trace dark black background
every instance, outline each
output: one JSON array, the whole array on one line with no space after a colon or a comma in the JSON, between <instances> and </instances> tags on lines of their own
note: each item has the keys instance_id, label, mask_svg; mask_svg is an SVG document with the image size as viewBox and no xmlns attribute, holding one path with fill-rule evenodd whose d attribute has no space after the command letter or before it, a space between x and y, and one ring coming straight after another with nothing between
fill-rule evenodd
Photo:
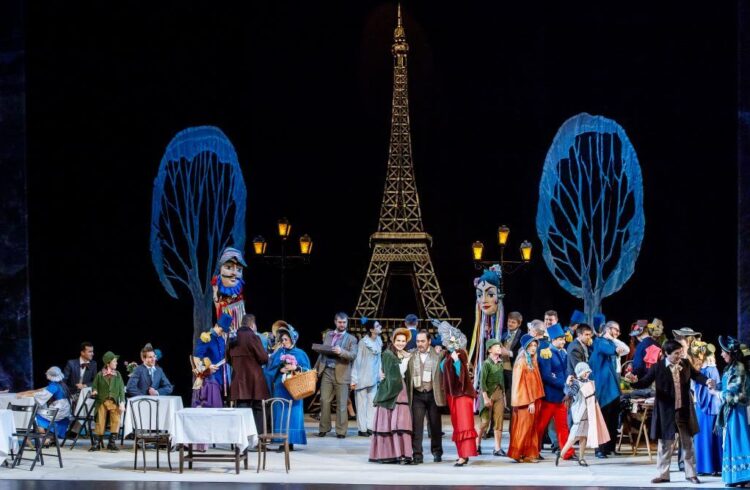
<instances>
[{"instance_id":1,"label":"dark black background","mask_svg":"<svg viewBox=\"0 0 750 490\"><path fill-rule=\"evenodd\" d=\"M37 385L45 368L76 355L79 341L94 341L98 358L109 349L132 361L147 340L164 351L162 364L182 394L188 394L192 312L188 293L176 301L164 292L151 263L149 237L152 184L169 139L186 127L208 124L220 127L235 145L248 187L247 235L273 236L276 218L288 216L294 236L307 231L315 240L313 264L288 273L287 319L301 331L301 347L310 346L338 310L353 312L369 261L368 237L376 229L386 166L392 80L391 42L396 8L393 2L177 2L27 2L28 138L32 324ZM554 307L565 321L582 304L559 287L540 258L534 224L543 159L560 124L581 111L613 118L624 127L640 158L645 191L646 233L634 275L619 292L603 301L604 314L627 325L638 318L662 317L668 329L690 326L711 336L736 331L737 174L736 153L736 5L730 2L710 6L651 2L440 2L404 1L405 28L410 46L409 75L414 162L426 230L434 236L433 260L451 314L463 317L465 331L473 322L471 243L479 238L489 246L500 223L511 226L511 255L524 237L533 240L536 260L529 269L508 278L506 308L520 310L529 320ZM247 306L265 331L280 314L278 271L253 262L247 271ZM390 312L402 315L413 309L413 298L407 290L391 294Z\"/></svg>"}]
</instances>

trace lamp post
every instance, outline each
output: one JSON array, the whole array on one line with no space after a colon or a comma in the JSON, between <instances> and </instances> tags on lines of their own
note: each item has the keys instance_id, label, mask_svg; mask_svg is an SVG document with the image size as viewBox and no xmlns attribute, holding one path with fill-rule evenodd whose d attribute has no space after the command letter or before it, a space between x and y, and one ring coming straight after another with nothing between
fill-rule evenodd
<instances>
[{"instance_id":1,"label":"lamp post","mask_svg":"<svg viewBox=\"0 0 750 490\"><path fill-rule=\"evenodd\" d=\"M520 244L519 249L521 260L505 260L504 253L508 240L510 229L505 225L501 225L498 229L497 236L497 240L500 250L500 260L483 260L484 252L484 244L480 241L475 241L472 245L472 252L474 265L476 269L480 270L486 266L497 264L501 267L502 275L511 274L523 267L527 266L531 262L532 245L529 241L525 240ZM503 294L503 286L504 280L501 279L501 287L499 292Z\"/></svg>"},{"instance_id":2,"label":"lamp post","mask_svg":"<svg viewBox=\"0 0 750 490\"><path fill-rule=\"evenodd\" d=\"M281 274L280 278L281 292L281 318L285 320L285 277L286 269L292 267L298 263L309 264L311 252L312 252L313 242L309 235L305 234L299 238L299 255L291 255L287 254L286 245L291 233L291 224L287 218L280 218L277 224L277 234L281 241L280 251L280 255L266 255L267 243L265 239L261 236L256 236L253 240L253 250L256 257L267 263L280 268Z\"/></svg>"}]
</instances>

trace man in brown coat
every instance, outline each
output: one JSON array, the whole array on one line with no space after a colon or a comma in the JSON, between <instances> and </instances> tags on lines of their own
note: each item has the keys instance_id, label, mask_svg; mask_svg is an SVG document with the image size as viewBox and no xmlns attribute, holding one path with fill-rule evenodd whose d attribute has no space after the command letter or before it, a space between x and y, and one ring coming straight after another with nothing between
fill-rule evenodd
<instances>
[{"instance_id":1,"label":"man in brown coat","mask_svg":"<svg viewBox=\"0 0 750 490\"><path fill-rule=\"evenodd\" d=\"M331 404L335 395L337 405L336 424L336 430L337 438L343 439L346 435L348 427L347 403L350 389L352 364L356 357L358 345L356 337L347 332L348 320L348 315L341 312L336 314L334 319L336 328L326 334L323 345L331 353L320 353L314 368L317 372L320 379L320 404L321 410L318 436L323 437L331 430Z\"/></svg>"},{"instance_id":2,"label":"man in brown coat","mask_svg":"<svg viewBox=\"0 0 750 490\"><path fill-rule=\"evenodd\" d=\"M242 319L240 328L236 330L236 335L230 335L229 346L229 357L234 373L230 388L230 397L237 407L248 407L252 408L257 429L259 433L263 431L262 418L262 400L270 397L269 390L263 372L262 366L268 362L268 353L263 347L261 339L256 333L255 316L247 313Z\"/></svg>"}]
</instances>

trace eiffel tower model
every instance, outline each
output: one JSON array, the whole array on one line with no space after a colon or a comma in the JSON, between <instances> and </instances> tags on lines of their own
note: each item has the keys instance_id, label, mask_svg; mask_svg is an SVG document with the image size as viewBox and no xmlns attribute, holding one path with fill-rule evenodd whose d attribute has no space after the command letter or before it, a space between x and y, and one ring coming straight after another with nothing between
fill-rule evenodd
<instances>
[{"instance_id":1,"label":"eiffel tower model","mask_svg":"<svg viewBox=\"0 0 750 490\"><path fill-rule=\"evenodd\" d=\"M377 231L370 238L372 256L350 329L356 332L363 332L360 322L355 320L363 317L380 322L386 334L403 323L403 318L384 318L383 313L391 278L398 275L410 277L416 295L421 328L433 329L428 319L446 320L457 326L460 318L450 318L427 247L432 245L432 237L424 231L413 168L408 104L407 59L408 49L399 4L392 52L394 59L394 76L390 141L385 188Z\"/></svg>"}]
</instances>

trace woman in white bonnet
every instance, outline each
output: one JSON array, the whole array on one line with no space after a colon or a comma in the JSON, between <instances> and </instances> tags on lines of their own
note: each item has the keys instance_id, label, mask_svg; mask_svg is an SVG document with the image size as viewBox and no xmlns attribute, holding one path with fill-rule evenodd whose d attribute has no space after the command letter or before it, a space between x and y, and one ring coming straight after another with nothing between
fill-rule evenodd
<instances>
[{"instance_id":1,"label":"woman in white bonnet","mask_svg":"<svg viewBox=\"0 0 750 490\"><path fill-rule=\"evenodd\" d=\"M54 431L57 437L63 438L67 431L70 420L71 412L70 393L66 385L62 382L64 377L62 372L59 367L53 366L46 371L46 377L50 382L46 387L20 393L16 397L34 397L37 403L42 406L48 404L48 408L56 408L58 411L55 420L55 426ZM37 425L43 430L48 430L50 425L50 420L47 416L37 415L36 420Z\"/></svg>"},{"instance_id":2,"label":"woman in white bonnet","mask_svg":"<svg viewBox=\"0 0 750 490\"><path fill-rule=\"evenodd\" d=\"M600 409L595 397L595 382L589 379L591 372L590 366L585 362L578 362L575 367L575 376L569 375L564 390L565 395L573 399L570 409L573 425L571 426L568 439L563 448L557 451L555 465L559 465L561 455L566 453L578 439L579 442L579 453L578 464L582 466L588 466L584 456L586 447L596 447L610 440L609 434Z\"/></svg>"}]
</instances>

